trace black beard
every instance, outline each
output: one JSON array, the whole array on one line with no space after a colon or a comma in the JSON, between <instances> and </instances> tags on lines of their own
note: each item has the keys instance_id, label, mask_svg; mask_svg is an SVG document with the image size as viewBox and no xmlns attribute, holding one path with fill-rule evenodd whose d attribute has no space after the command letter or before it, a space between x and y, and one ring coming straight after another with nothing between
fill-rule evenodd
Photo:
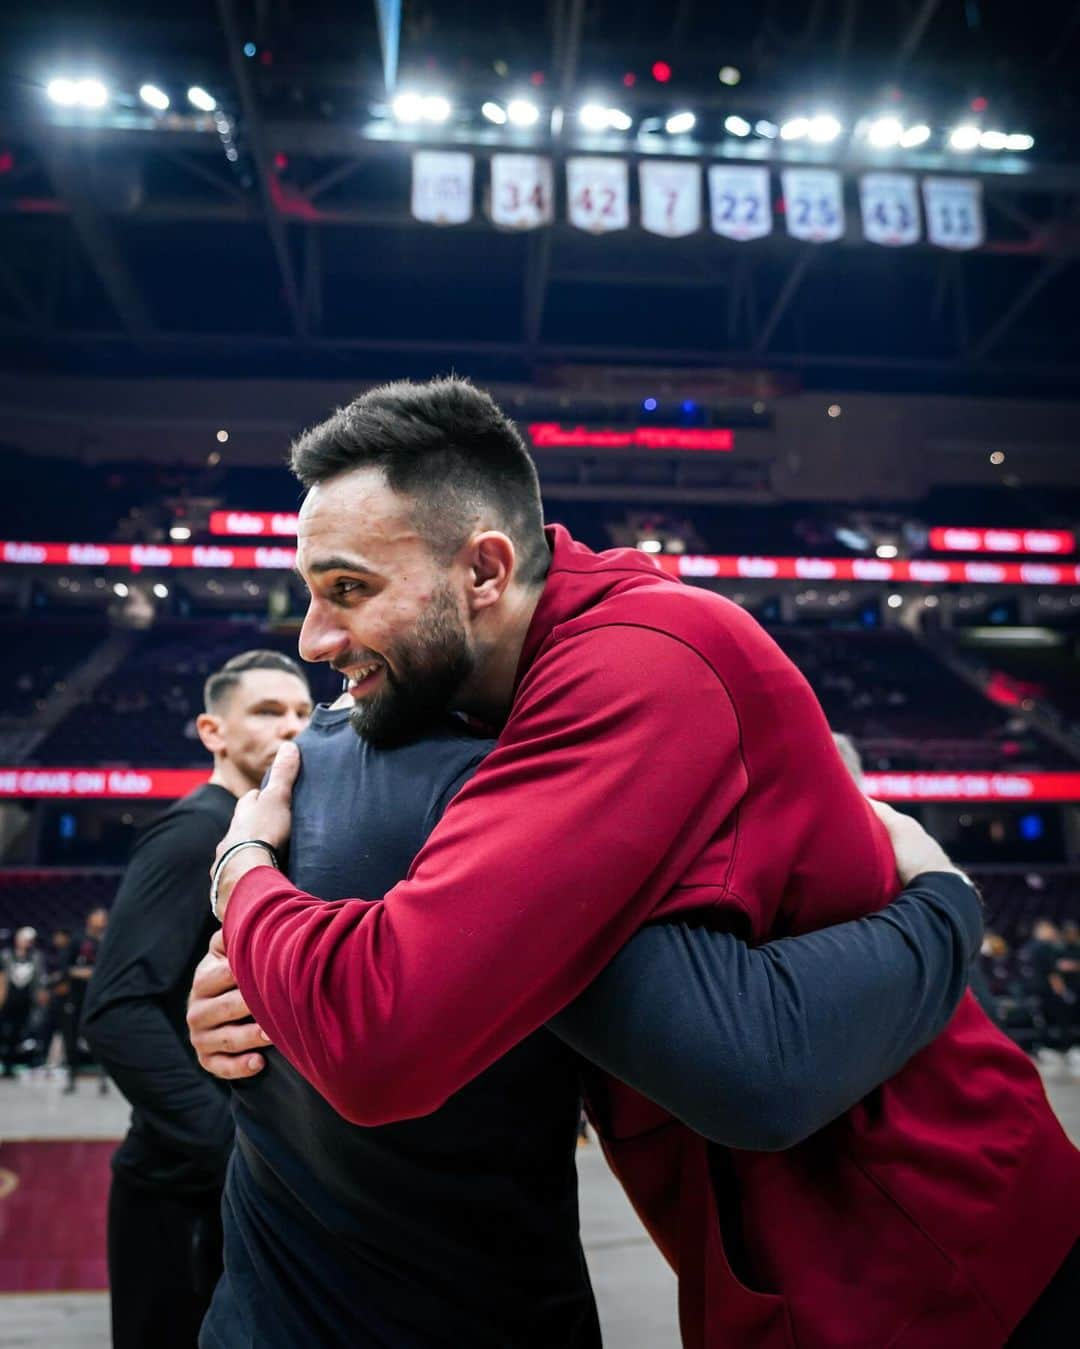
<instances>
[{"instance_id":1,"label":"black beard","mask_svg":"<svg viewBox=\"0 0 1080 1349\"><path fill-rule=\"evenodd\" d=\"M395 665L384 664L385 680L379 692L356 704L349 714L349 722L356 734L377 749L389 749L413 741L440 724L452 709L453 701L475 665L468 646L467 637L447 589L434 595L431 606L421 617L407 646L402 645L388 655Z\"/></svg>"}]
</instances>

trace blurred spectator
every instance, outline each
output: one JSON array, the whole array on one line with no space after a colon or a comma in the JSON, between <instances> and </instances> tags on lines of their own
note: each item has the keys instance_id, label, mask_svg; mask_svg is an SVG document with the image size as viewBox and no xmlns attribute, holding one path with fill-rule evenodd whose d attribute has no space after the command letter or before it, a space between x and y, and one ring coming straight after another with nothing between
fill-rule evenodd
<instances>
[{"instance_id":1,"label":"blurred spectator","mask_svg":"<svg viewBox=\"0 0 1080 1349\"><path fill-rule=\"evenodd\" d=\"M833 739L842 760L856 782L861 788L863 784L863 766L860 754L851 738L844 734L833 732Z\"/></svg>"},{"instance_id":2,"label":"blurred spectator","mask_svg":"<svg viewBox=\"0 0 1080 1349\"><path fill-rule=\"evenodd\" d=\"M0 954L0 1055L3 1065L3 1077L15 1077L15 1066L24 1049L38 993L44 979L44 965L41 955L36 949L36 930L27 926L16 931L12 948Z\"/></svg>"},{"instance_id":3,"label":"blurred spectator","mask_svg":"<svg viewBox=\"0 0 1080 1349\"><path fill-rule=\"evenodd\" d=\"M1038 999L1044 1026L1043 1043L1040 1047L1040 1054L1050 1051L1065 1054L1072 1046L1072 1030L1075 1014L1076 996L1069 991L1065 973L1058 968L1067 955L1060 929L1047 918L1036 921L1031 939L1021 951L1021 961L1025 968L1029 994Z\"/></svg>"},{"instance_id":4,"label":"blurred spectator","mask_svg":"<svg viewBox=\"0 0 1080 1349\"><path fill-rule=\"evenodd\" d=\"M42 993L45 1000L41 1025L42 1057L46 1062L50 1059L54 1038L62 1029L64 1021L64 1009L70 997L71 983L69 973L73 935L70 929L60 927L53 930L49 944L43 952L45 975Z\"/></svg>"},{"instance_id":5,"label":"blurred spectator","mask_svg":"<svg viewBox=\"0 0 1080 1349\"><path fill-rule=\"evenodd\" d=\"M69 987L61 1018L65 1049L65 1060L68 1077L65 1094L75 1092L80 1058L80 1042L79 1027L88 984L93 972L99 948L108 924L108 911L102 907L95 907L87 916L85 930L71 942L67 971ZM107 1079L102 1075L100 1086L102 1093L107 1089Z\"/></svg>"}]
</instances>

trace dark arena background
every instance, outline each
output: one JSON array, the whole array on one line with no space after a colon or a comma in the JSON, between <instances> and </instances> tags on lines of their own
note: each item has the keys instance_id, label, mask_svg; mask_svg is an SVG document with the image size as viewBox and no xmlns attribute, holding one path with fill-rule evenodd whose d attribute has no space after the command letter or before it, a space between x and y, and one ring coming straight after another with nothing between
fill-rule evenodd
<instances>
[{"instance_id":1,"label":"dark arena background","mask_svg":"<svg viewBox=\"0 0 1080 1349\"><path fill-rule=\"evenodd\" d=\"M869 792L918 817L983 888L987 930L978 976L994 1016L1039 1064L1052 1101L1075 1140L1080 1133L1080 219L1077 115L1080 8L1073 0L807 0L738 5L554 0L532 5L475 0L209 0L121 5L8 1L0 15L0 948L31 926L47 972L0 1086L0 1346L103 1346L109 1342L104 1230L109 1157L127 1124L127 1105L80 1047L70 1093L62 1027L72 1015L62 930L78 944L91 910L110 905L138 828L210 773L194 727L206 674L252 646L294 653L306 599L292 570L299 491L285 464L291 438L374 383L455 372L490 390L517 423L539 466L547 516L593 547L636 546L673 574L729 597L761 622L808 677L834 729L853 739ZM591 1143L579 1149L583 1234L609 1346L668 1349L677 1344L673 1281ZM317 700L333 701L341 686L327 666L309 668Z\"/></svg>"}]
</instances>

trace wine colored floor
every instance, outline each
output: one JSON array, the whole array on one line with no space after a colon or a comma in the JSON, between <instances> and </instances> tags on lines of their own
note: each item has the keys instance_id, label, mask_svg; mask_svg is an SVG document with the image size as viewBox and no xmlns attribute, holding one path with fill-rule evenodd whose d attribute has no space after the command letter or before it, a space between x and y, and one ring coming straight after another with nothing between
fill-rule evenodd
<instances>
[{"instance_id":1,"label":"wine colored floor","mask_svg":"<svg viewBox=\"0 0 1080 1349\"><path fill-rule=\"evenodd\" d=\"M93 1291L107 1289L105 1250L106 1212L109 1181L109 1159L117 1144L113 1141L81 1140L33 1140L0 1143L0 1292Z\"/></svg>"}]
</instances>

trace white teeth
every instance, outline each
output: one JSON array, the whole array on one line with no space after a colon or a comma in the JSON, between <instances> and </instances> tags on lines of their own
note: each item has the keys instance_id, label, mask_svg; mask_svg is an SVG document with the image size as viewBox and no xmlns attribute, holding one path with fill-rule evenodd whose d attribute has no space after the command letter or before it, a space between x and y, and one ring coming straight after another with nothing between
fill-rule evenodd
<instances>
[{"instance_id":1,"label":"white teeth","mask_svg":"<svg viewBox=\"0 0 1080 1349\"><path fill-rule=\"evenodd\" d=\"M362 667L349 675L349 680L350 684L354 685L358 684L375 672L379 667L377 663Z\"/></svg>"}]
</instances>

